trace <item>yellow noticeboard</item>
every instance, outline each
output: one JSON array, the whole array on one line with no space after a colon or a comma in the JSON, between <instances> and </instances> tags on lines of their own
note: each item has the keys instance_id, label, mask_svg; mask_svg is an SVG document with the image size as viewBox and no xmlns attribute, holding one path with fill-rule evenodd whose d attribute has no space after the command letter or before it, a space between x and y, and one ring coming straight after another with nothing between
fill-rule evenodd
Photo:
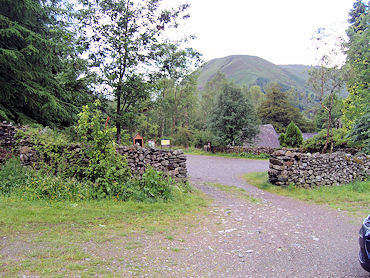
<instances>
[{"instance_id":1,"label":"yellow noticeboard","mask_svg":"<svg viewBox=\"0 0 370 278\"><path fill-rule=\"evenodd\" d=\"M170 146L170 140L161 140L161 146Z\"/></svg>"}]
</instances>

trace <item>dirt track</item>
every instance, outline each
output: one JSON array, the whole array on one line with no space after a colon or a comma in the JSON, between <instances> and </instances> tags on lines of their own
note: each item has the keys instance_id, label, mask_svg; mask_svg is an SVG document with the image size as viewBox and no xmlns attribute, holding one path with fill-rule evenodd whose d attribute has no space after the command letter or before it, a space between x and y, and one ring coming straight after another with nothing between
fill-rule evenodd
<instances>
[{"instance_id":1,"label":"dirt track","mask_svg":"<svg viewBox=\"0 0 370 278\"><path fill-rule=\"evenodd\" d=\"M370 277L360 266L357 260L358 250L358 230L360 226L359 220L345 214L323 206L314 205L267 193L245 183L240 176L246 172L265 171L268 167L268 161L245 160L189 155L187 164L192 183L198 188L214 199L214 208L211 213L215 223L220 223L215 231L211 221L208 227L204 227L204 232L202 236L197 236L199 251L196 256L198 261L197 268L199 276L214 277ZM251 203L206 185L211 182L242 187L253 195L261 199L261 203ZM213 257L206 250L212 250Z\"/></svg>"}]
</instances>

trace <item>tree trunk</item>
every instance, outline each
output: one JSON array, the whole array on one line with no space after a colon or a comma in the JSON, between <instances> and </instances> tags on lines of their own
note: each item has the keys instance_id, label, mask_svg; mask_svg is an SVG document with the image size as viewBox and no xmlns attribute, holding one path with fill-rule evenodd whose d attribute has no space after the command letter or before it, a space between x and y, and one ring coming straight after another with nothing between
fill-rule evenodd
<instances>
[{"instance_id":1,"label":"tree trunk","mask_svg":"<svg viewBox=\"0 0 370 278\"><path fill-rule=\"evenodd\" d=\"M118 87L117 90L117 101L116 112L117 116L116 123L116 138L117 144L121 144L121 125L120 121L121 111L121 94L120 87Z\"/></svg>"},{"instance_id":2,"label":"tree trunk","mask_svg":"<svg viewBox=\"0 0 370 278\"><path fill-rule=\"evenodd\" d=\"M328 114L328 120L327 131L326 142L322 150L322 153L325 153L328 147L329 142L329 138L330 138L331 148L330 153L332 152L333 148L333 142L331 126L332 118L332 111L333 103L332 105L333 98L331 94L329 101L329 104L327 108Z\"/></svg>"}]
</instances>

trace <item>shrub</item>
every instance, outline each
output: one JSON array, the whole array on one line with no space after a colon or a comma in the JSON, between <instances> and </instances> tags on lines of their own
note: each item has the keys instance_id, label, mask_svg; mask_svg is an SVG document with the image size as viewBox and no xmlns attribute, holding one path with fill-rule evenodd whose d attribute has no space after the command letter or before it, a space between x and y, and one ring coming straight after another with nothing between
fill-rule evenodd
<instances>
[{"instance_id":1,"label":"shrub","mask_svg":"<svg viewBox=\"0 0 370 278\"><path fill-rule=\"evenodd\" d=\"M285 146L285 133L282 133L280 134L278 139L281 146Z\"/></svg>"},{"instance_id":2,"label":"shrub","mask_svg":"<svg viewBox=\"0 0 370 278\"><path fill-rule=\"evenodd\" d=\"M195 130L193 134L192 145L198 148L201 148L209 142L211 142L213 146L217 146L216 139L209 130Z\"/></svg>"},{"instance_id":3,"label":"shrub","mask_svg":"<svg viewBox=\"0 0 370 278\"><path fill-rule=\"evenodd\" d=\"M280 144L285 147L297 147L301 146L303 142L303 138L302 133L299 128L295 125L293 121L291 121L286 130L285 135L281 134L279 137Z\"/></svg>"},{"instance_id":4,"label":"shrub","mask_svg":"<svg viewBox=\"0 0 370 278\"><path fill-rule=\"evenodd\" d=\"M171 198L172 194L174 181L169 177L165 177L164 174L153 169L152 167L148 166L141 179L134 181L132 185L133 189L132 199L140 201L145 201L145 200L149 201L168 200Z\"/></svg>"},{"instance_id":5,"label":"shrub","mask_svg":"<svg viewBox=\"0 0 370 278\"><path fill-rule=\"evenodd\" d=\"M310 138L303 143L302 147L305 151L314 152L321 152L325 144L326 140L326 138L327 130L321 130L318 134L311 138ZM333 141L334 149L353 147L357 146L348 138L346 136L347 133L345 129L333 129Z\"/></svg>"},{"instance_id":6,"label":"shrub","mask_svg":"<svg viewBox=\"0 0 370 278\"><path fill-rule=\"evenodd\" d=\"M189 147L189 146L191 143L193 135L192 131L185 127L179 127L177 131L174 135L174 145L179 146Z\"/></svg>"},{"instance_id":7,"label":"shrub","mask_svg":"<svg viewBox=\"0 0 370 278\"><path fill-rule=\"evenodd\" d=\"M15 194L30 199L69 200L113 198L124 201L130 199L145 201L169 200L172 196L174 190L181 186L173 180L149 166L141 178L134 177L129 169L126 158L117 152L114 137L115 129L108 126L98 108L99 104L97 101L93 110L85 106L79 116L79 120L76 129L76 139L80 140L79 144L72 146L63 134L57 133L49 129L33 129L19 134L20 138L26 137L39 153L41 162L37 165L38 171L32 168L27 169L22 167L19 160L11 160L0 169L0 194Z\"/></svg>"},{"instance_id":8,"label":"shrub","mask_svg":"<svg viewBox=\"0 0 370 278\"><path fill-rule=\"evenodd\" d=\"M65 178L58 175L53 175L44 171L36 171L35 169L22 167L19 158L12 158L0 168L0 194L7 196L17 196L23 199L32 200L43 199L55 201L73 201L112 198L110 199L125 201L130 200L151 202L162 201L167 201L173 199L175 191L180 191L184 193L191 189L188 185L176 181L170 177L166 177L163 173L158 172L151 167L147 168L141 179L133 177L126 181L124 184L113 181L107 185L110 189L109 194L102 190L103 187L89 181L79 181L73 178Z\"/></svg>"},{"instance_id":9,"label":"shrub","mask_svg":"<svg viewBox=\"0 0 370 278\"><path fill-rule=\"evenodd\" d=\"M362 149L366 154L370 154L370 108L367 108L367 110L363 116L356 120L356 121L353 127L350 131L347 137L351 138L352 140L362 147Z\"/></svg>"},{"instance_id":10,"label":"shrub","mask_svg":"<svg viewBox=\"0 0 370 278\"><path fill-rule=\"evenodd\" d=\"M4 148L0 147L0 165L12 157L12 153L11 151Z\"/></svg>"},{"instance_id":11,"label":"shrub","mask_svg":"<svg viewBox=\"0 0 370 278\"><path fill-rule=\"evenodd\" d=\"M270 158L270 155L266 153L255 154L246 152L241 152L240 154L239 152L239 157L254 159L266 159Z\"/></svg>"},{"instance_id":12,"label":"shrub","mask_svg":"<svg viewBox=\"0 0 370 278\"><path fill-rule=\"evenodd\" d=\"M10 195L15 189L23 187L27 185L29 176L30 176L30 171L26 168L22 167L19 158L14 157L8 160L7 160L5 164L0 167L0 193L3 195Z\"/></svg>"}]
</instances>

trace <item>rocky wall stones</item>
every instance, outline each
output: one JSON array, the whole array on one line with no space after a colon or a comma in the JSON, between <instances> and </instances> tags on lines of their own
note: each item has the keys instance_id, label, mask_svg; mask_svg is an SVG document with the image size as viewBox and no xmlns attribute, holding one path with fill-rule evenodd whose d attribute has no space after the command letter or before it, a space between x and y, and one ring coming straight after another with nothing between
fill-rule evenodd
<instances>
[{"instance_id":1,"label":"rocky wall stones","mask_svg":"<svg viewBox=\"0 0 370 278\"><path fill-rule=\"evenodd\" d=\"M4 122L0 123L0 165L2 164L8 159L12 156L13 147L15 142L15 127L10 124L5 123L7 122Z\"/></svg>"},{"instance_id":2,"label":"rocky wall stones","mask_svg":"<svg viewBox=\"0 0 370 278\"><path fill-rule=\"evenodd\" d=\"M136 146L121 146L116 149L121 154L127 157L128 164L131 169L134 173L142 174L144 172L146 165L151 165L155 169L166 173L171 176L178 178L187 178L186 157L182 150L162 150L150 148L151 149L143 148Z\"/></svg>"},{"instance_id":3,"label":"rocky wall stones","mask_svg":"<svg viewBox=\"0 0 370 278\"><path fill-rule=\"evenodd\" d=\"M2 147L6 149L10 149L14 146L15 142L15 138L16 128L12 125L5 122L2 122L0 125L0 147Z\"/></svg>"},{"instance_id":4,"label":"rocky wall stones","mask_svg":"<svg viewBox=\"0 0 370 278\"><path fill-rule=\"evenodd\" d=\"M267 147L257 147L237 146L226 146L224 147L212 147L212 152L232 153L243 153L241 152L251 153L257 155L261 154L262 153L270 154L271 155L276 149L277 148Z\"/></svg>"},{"instance_id":5,"label":"rocky wall stones","mask_svg":"<svg viewBox=\"0 0 370 278\"><path fill-rule=\"evenodd\" d=\"M271 155L270 162L270 168L268 172L269 182L276 185L285 185L294 184L301 187L311 187L343 184L351 182L355 180L363 180L367 179L370 173L370 157L363 154L354 155L338 152L332 154L306 153L301 153L288 150L277 150Z\"/></svg>"},{"instance_id":6,"label":"rocky wall stones","mask_svg":"<svg viewBox=\"0 0 370 278\"><path fill-rule=\"evenodd\" d=\"M144 172L147 165L151 165L155 170L162 171L171 176L182 179L187 177L186 158L182 150L165 150L141 148L137 146L121 146L116 149L121 154L127 156L128 164L133 173L141 175ZM40 157L34 145L30 142L29 138L23 138L18 141L17 150L13 151L20 156L21 161L24 166L33 166L37 167ZM3 148L7 150L12 150L16 145L15 137L17 128L10 124L4 122L0 124L0 148ZM68 152L78 154L81 146L72 144L68 146Z\"/></svg>"}]
</instances>

